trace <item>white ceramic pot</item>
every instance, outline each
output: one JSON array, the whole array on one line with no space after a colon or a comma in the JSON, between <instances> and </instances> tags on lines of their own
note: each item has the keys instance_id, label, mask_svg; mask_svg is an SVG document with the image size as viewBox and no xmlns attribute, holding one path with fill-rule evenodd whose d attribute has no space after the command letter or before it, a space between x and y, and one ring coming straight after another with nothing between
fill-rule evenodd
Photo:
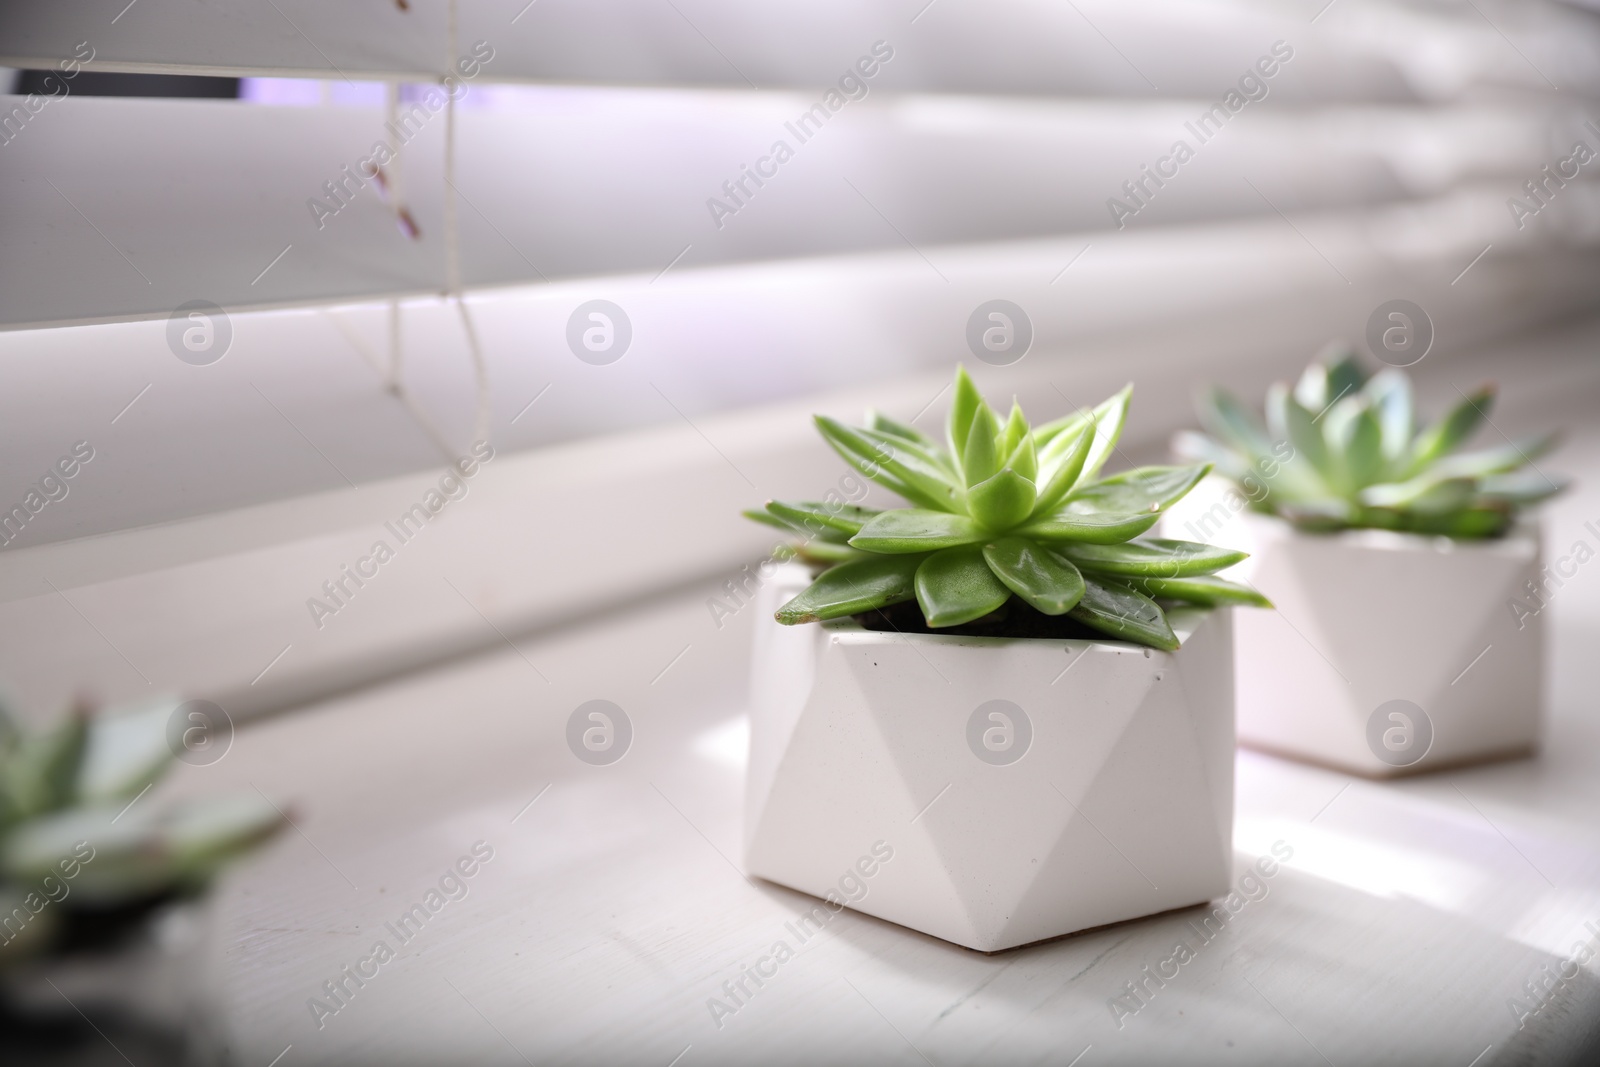
<instances>
[{"instance_id":1,"label":"white ceramic pot","mask_svg":"<svg viewBox=\"0 0 1600 1067\"><path fill-rule=\"evenodd\" d=\"M1304 534L1278 519L1243 509L1222 483L1207 481L1169 513L1162 526L1164 535L1225 545L1252 554L1226 575L1250 583L1275 602L1276 610L1242 611L1236 622L1238 737L1246 745L1371 777L1386 777L1535 752L1540 734L1543 649L1542 613L1515 607L1536 608L1525 583L1540 580L1540 538L1537 523L1527 520L1502 539L1464 541L1372 530Z\"/></svg>"},{"instance_id":2,"label":"white ceramic pot","mask_svg":"<svg viewBox=\"0 0 1600 1067\"><path fill-rule=\"evenodd\" d=\"M116 1049L105 1062L161 1063L175 1067L217 1067L228 1062L225 1019L221 1007L220 967L223 959L215 909L209 897L171 903L133 922L125 937L62 955L49 954L20 962L0 959L0 1025L6 1034L7 1063L99 1063L84 1050L106 1050L107 1041Z\"/></svg>"},{"instance_id":3,"label":"white ceramic pot","mask_svg":"<svg viewBox=\"0 0 1600 1067\"><path fill-rule=\"evenodd\" d=\"M1206 901L1229 889L1233 803L1232 645L1229 613L1186 610L1169 615L1183 646L1170 654L1123 642L912 635L868 631L851 620L787 627L762 620L756 643L744 856L749 873L825 899L797 921L801 938L844 905L973 949L995 951ZM780 571L763 593L766 615L806 585L807 572L793 565Z\"/></svg>"}]
</instances>

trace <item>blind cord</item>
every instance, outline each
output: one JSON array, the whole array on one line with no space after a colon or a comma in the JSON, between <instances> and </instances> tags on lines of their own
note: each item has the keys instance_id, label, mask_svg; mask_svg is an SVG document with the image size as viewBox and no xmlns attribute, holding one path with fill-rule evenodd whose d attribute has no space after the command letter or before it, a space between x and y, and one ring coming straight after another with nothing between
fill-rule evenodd
<instances>
[{"instance_id":1,"label":"blind cord","mask_svg":"<svg viewBox=\"0 0 1600 1067\"><path fill-rule=\"evenodd\" d=\"M444 167L444 214L447 287L461 318L473 366L477 391L474 441L489 442L491 409L487 367L472 317L463 296L460 265L459 224L455 177L456 134L455 123L455 93L450 92L448 83L443 79L446 91L446 141ZM458 0L450 0L448 8L448 54L446 80L455 72L458 59Z\"/></svg>"},{"instance_id":2,"label":"blind cord","mask_svg":"<svg viewBox=\"0 0 1600 1067\"><path fill-rule=\"evenodd\" d=\"M389 358L386 386L392 394L399 396L402 391L402 340L400 299L394 298L389 301ZM397 221L409 222L410 216L403 199L402 168L402 151L396 151L386 168L379 168L385 179L391 203L397 214ZM398 126L400 86L396 80L386 84L386 129L393 130ZM413 238L417 235L414 227L408 231ZM406 10L402 3L401 10Z\"/></svg>"},{"instance_id":3,"label":"blind cord","mask_svg":"<svg viewBox=\"0 0 1600 1067\"><path fill-rule=\"evenodd\" d=\"M473 440L488 443L492 413L486 361L470 310L464 299L461 276L458 215L455 180L455 94L451 93L446 79L455 71L458 58L457 0L450 0L448 11L448 52L446 73L440 80L446 96L446 143L444 157L444 227L446 299L453 300L460 316L473 368L476 390ZM404 385L402 369L403 337L401 300L388 300L388 365L332 310L324 313L365 360L384 379L385 389L398 399L448 463L458 458L437 426ZM419 234L403 200L400 150L379 175L402 230L414 239ZM389 82L386 94L386 119L391 130L397 125L400 97L399 82Z\"/></svg>"},{"instance_id":4,"label":"blind cord","mask_svg":"<svg viewBox=\"0 0 1600 1067\"><path fill-rule=\"evenodd\" d=\"M387 389L401 404L438 451L445 463L453 464L461 454L452 446L431 418L401 382ZM379 377L386 375L383 357L333 309L323 309L321 313L329 320ZM392 330L398 330L398 301L390 304ZM389 367L393 369L398 350L391 349Z\"/></svg>"}]
</instances>

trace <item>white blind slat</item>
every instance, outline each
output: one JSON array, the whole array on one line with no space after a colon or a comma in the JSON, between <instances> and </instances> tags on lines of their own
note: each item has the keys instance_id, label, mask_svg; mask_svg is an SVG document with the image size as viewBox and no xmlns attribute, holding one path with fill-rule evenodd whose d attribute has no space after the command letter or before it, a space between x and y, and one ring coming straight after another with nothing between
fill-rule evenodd
<instances>
[{"instance_id":1,"label":"white blind slat","mask_svg":"<svg viewBox=\"0 0 1600 1067\"><path fill-rule=\"evenodd\" d=\"M1395 101L1448 98L1486 85L1600 94L1600 55L1587 14L1554 6L1502 2L1397 4L1343 0L1330 12L1299 2L1079 0L1075 5L1031 0L936 0L817 0L750 4L732 0L539 0L480 0L461 5L460 41L486 41L495 54L481 76L497 80L592 84L716 86L739 89L815 88L833 83L877 40L887 41L896 54L878 78L883 90L1021 95L1210 96L1236 80L1271 42L1281 39L1303 52L1298 76L1278 89L1283 101ZM428 80L444 68L447 0L409 0L405 10L391 0L168 3L85 0L72 4L9 4L0 10L0 64L50 66L87 40L101 69L311 77Z\"/></svg>"},{"instance_id":2,"label":"white blind slat","mask_svg":"<svg viewBox=\"0 0 1600 1067\"><path fill-rule=\"evenodd\" d=\"M457 160L464 281L474 287L877 250L942 246L1099 232L1112 240L1128 229L1367 205L1438 195L1456 186L1500 184L1508 193L1550 159L1540 110L1507 106L1325 111L1314 124L1286 111L1245 112L1203 144L1193 132L1205 102L1005 104L934 98L887 98L848 105L803 143L792 131L812 100L798 93L745 98L694 92L525 90L519 107L462 109ZM0 245L27 253L0 260L0 327L158 316L194 298L231 308L362 299L442 288L443 116L421 115L402 153L406 203L422 237L404 235L376 182L354 178L376 142L403 143L370 108L262 108L231 102L80 98L51 103L0 151ZM1596 199L1574 188L1555 205L1581 234ZM1196 149L1180 168L1170 150L1180 137ZM780 141L794 152L780 165L772 149ZM1151 167L1176 172L1157 187Z\"/></svg>"}]
</instances>

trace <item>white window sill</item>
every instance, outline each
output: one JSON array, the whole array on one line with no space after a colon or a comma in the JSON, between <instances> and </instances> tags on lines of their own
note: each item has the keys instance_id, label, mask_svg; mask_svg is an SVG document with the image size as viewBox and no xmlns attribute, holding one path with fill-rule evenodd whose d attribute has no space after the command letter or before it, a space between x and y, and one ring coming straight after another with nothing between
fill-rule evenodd
<instances>
[{"instance_id":1,"label":"white window sill","mask_svg":"<svg viewBox=\"0 0 1600 1067\"><path fill-rule=\"evenodd\" d=\"M1592 965L1520 1033L1505 1002L1600 920L1600 726L1591 709L1600 674L1589 639L1600 622L1600 573L1583 571L1552 604L1548 740L1541 757L1381 785L1246 752L1239 756L1235 846L1242 865L1283 838L1296 854L1228 929L1119 1030L1106 1004L1192 933L1183 911L987 958L854 913L839 917L718 1029L705 1004L780 937L808 897L740 877L743 702L753 610L717 629L703 603L712 585L331 701L309 713L247 726L223 762L179 771L170 791L257 787L296 812L299 829L230 877L217 903L226 929L225 1016L240 1061L266 1063L293 1042L296 1063L521 1061L669 1063L690 1045L686 1063L914 1061L908 1041L933 1062L1066 1062L1090 1044L1096 1061L1166 1062L1211 1053L1230 1062L1435 1062L1443 1053L1465 1065L1492 1046L1492 1059L1571 1052L1600 1007ZM478 839L496 850L470 887L319 1031L305 1004ZM1568 445L1549 461L1579 481L1547 514L1548 537L1564 551L1600 511L1599 369L1590 364L1564 386L1564 404L1541 413L1572 428ZM618 702L635 724L632 750L610 767L580 765L563 743L566 718L578 704L598 697Z\"/></svg>"}]
</instances>

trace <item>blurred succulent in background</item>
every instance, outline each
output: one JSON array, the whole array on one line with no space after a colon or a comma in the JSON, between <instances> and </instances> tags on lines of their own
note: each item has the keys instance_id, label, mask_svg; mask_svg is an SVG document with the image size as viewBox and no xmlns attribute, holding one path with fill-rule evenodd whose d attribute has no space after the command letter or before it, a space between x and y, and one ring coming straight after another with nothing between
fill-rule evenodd
<instances>
[{"instance_id":1,"label":"blurred succulent in background","mask_svg":"<svg viewBox=\"0 0 1600 1067\"><path fill-rule=\"evenodd\" d=\"M852 428L824 416L815 419L823 438L856 470L910 502L911 507L883 511L836 502L772 502L745 516L807 539L796 551L802 558L825 568L809 588L776 612L779 623L794 624L861 614L915 600L929 629L962 626L998 612L1015 596L1045 616L1066 616L1098 632L1153 647L1171 650L1179 646L1158 600L1208 606L1228 603L1267 604L1257 592L1213 575L1245 555L1194 542L1140 537L1209 471L1209 464L1186 467L1146 467L1095 480L1121 433L1132 389L1128 387L1096 408L1032 428L1015 402L1004 421L990 409L963 368L957 371L945 443L879 414L869 412L866 428Z\"/></svg>"},{"instance_id":2,"label":"blurred succulent in background","mask_svg":"<svg viewBox=\"0 0 1600 1067\"><path fill-rule=\"evenodd\" d=\"M1464 538L1498 537L1510 527L1518 509L1554 495L1566 486L1526 467L1556 444L1556 434L1528 437L1478 451L1457 451L1485 423L1495 394L1493 385L1480 386L1434 423L1418 431L1409 377L1390 367L1369 377L1349 350L1338 348L1307 367L1295 387L1276 382L1267 393L1264 425L1229 393L1214 388L1199 398L1198 415L1210 435L1186 431L1175 438L1174 449L1182 457L1214 464L1217 472L1238 484L1256 510L1276 515L1307 531L1372 528Z\"/></svg>"},{"instance_id":3,"label":"blurred succulent in background","mask_svg":"<svg viewBox=\"0 0 1600 1067\"><path fill-rule=\"evenodd\" d=\"M33 956L58 949L107 945L132 932L159 905L201 892L224 865L278 832L284 821L279 811L262 797L250 795L187 801L163 806L140 795L169 769L174 756L167 743L167 723L180 701L169 698L102 715L78 707L59 723L43 731L25 732L13 716L0 709L0 971Z\"/></svg>"}]
</instances>

